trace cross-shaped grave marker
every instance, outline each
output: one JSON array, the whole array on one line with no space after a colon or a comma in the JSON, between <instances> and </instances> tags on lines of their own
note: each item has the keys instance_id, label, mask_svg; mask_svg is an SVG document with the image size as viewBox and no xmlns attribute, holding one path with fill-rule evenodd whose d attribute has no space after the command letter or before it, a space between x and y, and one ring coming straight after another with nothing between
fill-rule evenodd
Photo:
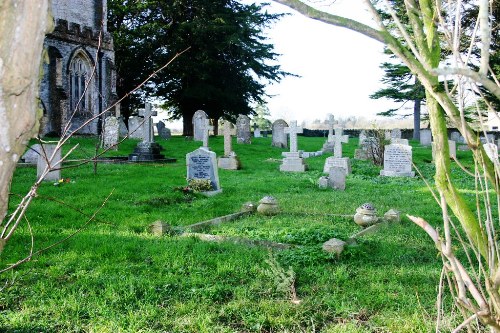
<instances>
[{"instance_id":1,"label":"cross-shaped grave marker","mask_svg":"<svg viewBox=\"0 0 500 333\"><path fill-rule=\"evenodd\" d=\"M334 157L339 158L343 157L342 156L342 143L348 143L348 135L343 135L343 129L341 128L335 128L335 136L333 136L334 142Z\"/></svg>"},{"instance_id":2,"label":"cross-shaped grave marker","mask_svg":"<svg viewBox=\"0 0 500 333\"><path fill-rule=\"evenodd\" d=\"M223 131L224 139L224 156L230 156L232 152L232 144L231 127L232 127L230 122L226 120L227 121L224 121Z\"/></svg>"},{"instance_id":3,"label":"cross-shaped grave marker","mask_svg":"<svg viewBox=\"0 0 500 333\"><path fill-rule=\"evenodd\" d=\"M339 122L335 121L333 114L330 114L328 120L328 142L333 142L334 138L333 132L334 128L334 124L335 125Z\"/></svg>"},{"instance_id":4,"label":"cross-shaped grave marker","mask_svg":"<svg viewBox=\"0 0 500 333\"><path fill-rule=\"evenodd\" d=\"M299 126L297 126L297 121L291 121L290 126L283 129L286 134L290 134L290 152L298 152L297 138L297 134L299 133L303 133L303 128Z\"/></svg>"},{"instance_id":5,"label":"cross-shaped grave marker","mask_svg":"<svg viewBox=\"0 0 500 333\"><path fill-rule=\"evenodd\" d=\"M143 142L151 143L154 142L153 122L152 117L157 115L157 111L152 111L152 108L150 103L145 103L145 106L144 110L140 110L140 111L139 115L143 117L144 118L141 127L142 127L143 137Z\"/></svg>"},{"instance_id":6,"label":"cross-shaped grave marker","mask_svg":"<svg viewBox=\"0 0 500 333\"><path fill-rule=\"evenodd\" d=\"M209 119L205 119L202 125L201 130L203 134L203 147L208 148L209 131L214 129L214 127L210 125L210 121Z\"/></svg>"}]
</instances>

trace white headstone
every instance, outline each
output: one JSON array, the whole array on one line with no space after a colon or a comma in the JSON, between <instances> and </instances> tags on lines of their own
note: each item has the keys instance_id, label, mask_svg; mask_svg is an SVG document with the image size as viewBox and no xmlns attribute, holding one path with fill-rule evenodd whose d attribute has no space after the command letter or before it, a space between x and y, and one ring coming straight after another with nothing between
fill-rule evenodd
<instances>
[{"instance_id":1,"label":"white headstone","mask_svg":"<svg viewBox=\"0 0 500 333\"><path fill-rule=\"evenodd\" d=\"M220 185L219 181L216 154L202 147L186 155L187 173L187 177L188 181L192 179L209 179L212 185L214 191L220 190Z\"/></svg>"},{"instance_id":2,"label":"white headstone","mask_svg":"<svg viewBox=\"0 0 500 333\"><path fill-rule=\"evenodd\" d=\"M341 128L335 128L335 136L333 137L334 143L334 156L338 158L342 158L342 143L348 143L348 140L349 136L347 135L343 135L343 129Z\"/></svg>"},{"instance_id":3,"label":"white headstone","mask_svg":"<svg viewBox=\"0 0 500 333\"><path fill-rule=\"evenodd\" d=\"M51 181L56 181L61 179L61 170L58 169L61 167L61 151L59 148L56 152L56 145L48 144L44 144L41 148L39 157L37 161L37 178L39 178L45 173L47 166L50 169L56 169L49 172L45 175L44 180Z\"/></svg>"},{"instance_id":4,"label":"white headstone","mask_svg":"<svg viewBox=\"0 0 500 333\"><path fill-rule=\"evenodd\" d=\"M208 115L202 110L199 110L194 113L192 120L193 126L193 140L196 141L203 141L203 136L204 136L202 128L206 122L204 121L208 119Z\"/></svg>"},{"instance_id":5,"label":"white headstone","mask_svg":"<svg viewBox=\"0 0 500 333\"><path fill-rule=\"evenodd\" d=\"M391 131L390 137L391 135L391 139L401 139L401 129L397 128L393 129Z\"/></svg>"},{"instance_id":6,"label":"white headstone","mask_svg":"<svg viewBox=\"0 0 500 333\"><path fill-rule=\"evenodd\" d=\"M327 142L332 142L334 141L334 137L333 133L335 124L337 124L337 122L335 120L333 115L329 113L328 118L328 135Z\"/></svg>"},{"instance_id":7,"label":"white headstone","mask_svg":"<svg viewBox=\"0 0 500 333\"><path fill-rule=\"evenodd\" d=\"M333 156L329 156L331 157L326 158L324 166L323 173L329 173L331 169L331 168L335 167L342 168L346 174L351 174L351 167L350 160L348 157L338 158Z\"/></svg>"},{"instance_id":8,"label":"white headstone","mask_svg":"<svg viewBox=\"0 0 500 333\"><path fill-rule=\"evenodd\" d=\"M290 135L290 152L295 153L293 152L298 152L298 149L297 134L302 133L303 133L303 131L302 127L298 126L297 125L297 121L291 121L290 126L285 128L284 131L285 133Z\"/></svg>"},{"instance_id":9,"label":"white headstone","mask_svg":"<svg viewBox=\"0 0 500 333\"><path fill-rule=\"evenodd\" d=\"M408 145L391 144L386 146L385 145L384 158L384 169L380 173L381 176L391 176L412 177L416 174L412 170L412 147Z\"/></svg>"},{"instance_id":10,"label":"white headstone","mask_svg":"<svg viewBox=\"0 0 500 333\"><path fill-rule=\"evenodd\" d=\"M499 163L499 159L498 148L494 143L487 143L482 145L486 153L490 160L494 163Z\"/></svg>"},{"instance_id":11,"label":"white headstone","mask_svg":"<svg viewBox=\"0 0 500 333\"><path fill-rule=\"evenodd\" d=\"M298 151L297 134L303 132L302 127L297 126L297 121L291 121L290 126L285 128L284 129L284 133L290 135L290 152L283 153L284 158L280 167L280 171L291 172L302 172L306 171L307 167L304 162L304 159L300 156L301 152Z\"/></svg>"}]
</instances>

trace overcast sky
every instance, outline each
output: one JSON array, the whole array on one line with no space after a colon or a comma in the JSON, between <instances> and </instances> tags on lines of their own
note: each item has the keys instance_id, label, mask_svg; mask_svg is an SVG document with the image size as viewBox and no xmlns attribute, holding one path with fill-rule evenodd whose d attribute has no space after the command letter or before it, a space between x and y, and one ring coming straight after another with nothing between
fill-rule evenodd
<instances>
[{"instance_id":1,"label":"overcast sky","mask_svg":"<svg viewBox=\"0 0 500 333\"><path fill-rule=\"evenodd\" d=\"M357 33L310 19L282 5L272 2L268 8L270 12L291 13L283 18L267 31L271 43L275 44L275 51L283 55L278 59L284 70L300 75L300 77L288 77L280 83L268 87L268 93L275 96L267 101L273 119L282 118L286 120L310 121L316 119L326 119L326 114L331 113L338 117L354 116L372 118L378 113L394 106L390 101L371 100L368 96L383 86L380 82L384 72L379 68L380 63L387 60L380 43ZM354 19L373 26L370 16L361 0L338 0L333 4L316 8ZM254 2L250 0L241 0L245 3ZM321 5L321 0L315 2ZM327 0L322 3L332 2Z\"/></svg>"}]
</instances>

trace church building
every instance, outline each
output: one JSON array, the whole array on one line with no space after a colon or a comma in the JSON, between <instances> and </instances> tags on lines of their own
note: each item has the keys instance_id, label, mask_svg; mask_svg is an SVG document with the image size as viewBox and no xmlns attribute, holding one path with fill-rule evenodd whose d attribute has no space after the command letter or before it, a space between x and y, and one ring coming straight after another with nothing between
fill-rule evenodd
<instances>
[{"instance_id":1,"label":"church building","mask_svg":"<svg viewBox=\"0 0 500 333\"><path fill-rule=\"evenodd\" d=\"M76 134L98 134L100 130L102 117L89 121L112 105L117 99L116 94L113 41L107 30L107 0L52 0L52 13L55 23L55 28L53 32L46 35L44 45L48 58L45 64L40 90L41 106L43 110L43 115L40 131L41 135L52 134L61 135L65 129Z\"/></svg>"}]
</instances>

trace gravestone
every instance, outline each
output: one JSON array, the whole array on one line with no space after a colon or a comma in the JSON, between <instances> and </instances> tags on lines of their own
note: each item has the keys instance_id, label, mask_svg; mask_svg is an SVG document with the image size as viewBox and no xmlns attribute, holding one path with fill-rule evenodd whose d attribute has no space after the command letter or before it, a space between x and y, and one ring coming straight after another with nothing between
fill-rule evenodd
<instances>
[{"instance_id":1,"label":"gravestone","mask_svg":"<svg viewBox=\"0 0 500 333\"><path fill-rule=\"evenodd\" d=\"M391 140L394 139L401 139L401 129L397 128L391 130L391 135L390 133Z\"/></svg>"},{"instance_id":2,"label":"gravestone","mask_svg":"<svg viewBox=\"0 0 500 333\"><path fill-rule=\"evenodd\" d=\"M203 110L199 110L194 113L192 120L193 128L193 140L196 141L203 141L203 135L202 127L205 126L205 120L209 119L208 118L208 116Z\"/></svg>"},{"instance_id":3,"label":"gravestone","mask_svg":"<svg viewBox=\"0 0 500 333\"><path fill-rule=\"evenodd\" d=\"M499 161L498 147L496 144L492 143L485 143L487 144L483 144L483 147L486 153L486 154L491 161L496 164L500 162Z\"/></svg>"},{"instance_id":4,"label":"gravestone","mask_svg":"<svg viewBox=\"0 0 500 333\"><path fill-rule=\"evenodd\" d=\"M45 144L42 146L40 146L40 155L37 161L37 178L40 178L49 164L51 169L55 168L58 169L62 166L61 159L61 151L59 148L56 152L56 145L50 144ZM61 177L61 170L54 170L47 173L43 179L43 180L48 181L58 181ZM55 155L50 162L47 160L51 159L52 155Z\"/></svg>"},{"instance_id":5,"label":"gravestone","mask_svg":"<svg viewBox=\"0 0 500 333\"><path fill-rule=\"evenodd\" d=\"M40 144L35 144L30 147L26 151L21 158L21 160L25 163L36 165L38 161L38 159L40 155Z\"/></svg>"},{"instance_id":6,"label":"gravestone","mask_svg":"<svg viewBox=\"0 0 500 333\"><path fill-rule=\"evenodd\" d=\"M424 146L430 146L432 143L432 135L431 130L427 129L423 129L421 130L420 131L420 144Z\"/></svg>"},{"instance_id":7,"label":"gravestone","mask_svg":"<svg viewBox=\"0 0 500 333\"><path fill-rule=\"evenodd\" d=\"M324 152L329 152L333 153L335 148L334 135L333 133L335 124L337 124L337 123L334 118L334 116L330 114L328 118L328 135L327 139L322 148L323 153Z\"/></svg>"},{"instance_id":8,"label":"gravestone","mask_svg":"<svg viewBox=\"0 0 500 333\"><path fill-rule=\"evenodd\" d=\"M330 157L325 160L324 168L323 172L328 174L331 167L339 167L344 168L346 174L351 174L351 168L350 161L348 157L342 157L342 143L348 143L348 135L343 135L343 128L335 128L335 135L333 136L334 156Z\"/></svg>"},{"instance_id":9,"label":"gravestone","mask_svg":"<svg viewBox=\"0 0 500 333\"><path fill-rule=\"evenodd\" d=\"M367 135L365 130L361 130L359 136L359 141L358 145L360 146L364 146L363 145L367 138Z\"/></svg>"},{"instance_id":10,"label":"gravestone","mask_svg":"<svg viewBox=\"0 0 500 333\"><path fill-rule=\"evenodd\" d=\"M123 117L119 117L118 119L119 127L119 135L120 137L124 137L128 135L128 133L129 133L126 125L124 121Z\"/></svg>"},{"instance_id":11,"label":"gravestone","mask_svg":"<svg viewBox=\"0 0 500 333\"><path fill-rule=\"evenodd\" d=\"M187 173L187 178L188 182L191 180L195 180L199 179L210 180L211 186L212 184L213 191L221 191L218 174L218 171L216 159L216 155L214 152L210 151L204 147L202 147L186 155Z\"/></svg>"},{"instance_id":12,"label":"gravestone","mask_svg":"<svg viewBox=\"0 0 500 333\"><path fill-rule=\"evenodd\" d=\"M392 138L391 140L391 144L396 144L409 145L409 140L407 139L396 138Z\"/></svg>"},{"instance_id":13,"label":"gravestone","mask_svg":"<svg viewBox=\"0 0 500 333\"><path fill-rule=\"evenodd\" d=\"M346 184L346 171L343 167L339 167L333 166L335 167L330 168L329 172L328 181L328 186L334 189L339 190L345 190Z\"/></svg>"},{"instance_id":14,"label":"gravestone","mask_svg":"<svg viewBox=\"0 0 500 333\"><path fill-rule=\"evenodd\" d=\"M205 119L204 123L200 125L199 131L200 130L202 134L202 140L203 148L204 146L207 150L209 149L208 144L209 136L209 132L214 129L214 127L210 125L210 121L209 119Z\"/></svg>"},{"instance_id":15,"label":"gravestone","mask_svg":"<svg viewBox=\"0 0 500 333\"><path fill-rule=\"evenodd\" d=\"M495 143L495 135L490 133L487 133L485 137L483 134L480 138L480 140L483 144L488 143Z\"/></svg>"},{"instance_id":16,"label":"gravestone","mask_svg":"<svg viewBox=\"0 0 500 333\"><path fill-rule=\"evenodd\" d=\"M289 172L303 172L307 170L307 166L304 162L304 159L300 157L300 152L298 151L297 134L303 132L302 127L297 126L297 121L292 121L289 127L284 128L284 133L290 135L290 152L284 152L282 156L286 157L282 160L282 164L280 166L280 171Z\"/></svg>"},{"instance_id":17,"label":"gravestone","mask_svg":"<svg viewBox=\"0 0 500 333\"><path fill-rule=\"evenodd\" d=\"M288 125L284 120L280 119L277 119L272 125L272 146L282 148L288 148L288 137L284 130Z\"/></svg>"},{"instance_id":18,"label":"gravestone","mask_svg":"<svg viewBox=\"0 0 500 333\"><path fill-rule=\"evenodd\" d=\"M157 113L153 111L150 103L146 103L144 109L139 113L143 117L142 120L141 130L143 134L143 138L142 142L139 142L135 148L133 153L129 155L129 161L137 162L138 161L150 161L161 160L165 159L165 156L161 154L162 147L158 143L154 142L153 121L151 117Z\"/></svg>"},{"instance_id":19,"label":"gravestone","mask_svg":"<svg viewBox=\"0 0 500 333\"><path fill-rule=\"evenodd\" d=\"M161 138L167 140L171 138L171 133L170 129L168 129L163 121L159 121L156 125L158 134Z\"/></svg>"},{"instance_id":20,"label":"gravestone","mask_svg":"<svg viewBox=\"0 0 500 333\"><path fill-rule=\"evenodd\" d=\"M218 167L222 169L231 170L238 170L240 167L240 162L236 154L232 149L232 124L228 121L224 121L223 125L224 143L224 156L219 157L218 162Z\"/></svg>"},{"instance_id":21,"label":"gravestone","mask_svg":"<svg viewBox=\"0 0 500 333\"><path fill-rule=\"evenodd\" d=\"M384 155L384 169L380 171L380 176L401 177L412 177L416 174L412 170L412 147L408 145L392 144L385 146Z\"/></svg>"},{"instance_id":22,"label":"gravestone","mask_svg":"<svg viewBox=\"0 0 500 333\"><path fill-rule=\"evenodd\" d=\"M102 140L102 147L105 149L112 149L117 150L119 146L117 146L119 139L119 122L117 118L113 116L105 118L104 123L103 135Z\"/></svg>"},{"instance_id":23,"label":"gravestone","mask_svg":"<svg viewBox=\"0 0 500 333\"><path fill-rule=\"evenodd\" d=\"M143 139L144 137L144 133L142 132L143 128L142 126L143 118L135 116L130 116L128 122L128 132L129 138L139 139Z\"/></svg>"},{"instance_id":24,"label":"gravestone","mask_svg":"<svg viewBox=\"0 0 500 333\"><path fill-rule=\"evenodd\" d=\"M255 138L259 138L261 137L261 133L259 128L257 124L255 122L253 125L254 132L254 136Z\"/></svg>"},{"instance_id":25,"label":"gravestone","mask_svg":"<svg viewBox=\"0 0 500 333\"><path fill-rule=\"evenodd\" d=\"M460 143L461 141L461 136L460 132L454 131L450 134L450 139L456 142Z\"/></svg>"},{"instance_id":26,"label":"gravestone","mask_svg":"<svg viewBox=\"0 0 500 333\"><path fill-rule=\"evenodd\" d=\"M449 146L449 154L450 158L455 158L456 160L456 142L452 140L448 140ZM433 142L432 145L432 160L435 160L435 142Z\"/></svg>"},{"instance_id":27,"label":"gravestone","mask_svg":"<svg viewBox=\"0 0 500 333\"><path fill-rule=\"evenodd\" d=\"M237 143L244 144L251 144L251 136L250 123L250 119L248 116L244 115L239 115L236 122L236 129Z\"/></svg>"}]
</instances>

